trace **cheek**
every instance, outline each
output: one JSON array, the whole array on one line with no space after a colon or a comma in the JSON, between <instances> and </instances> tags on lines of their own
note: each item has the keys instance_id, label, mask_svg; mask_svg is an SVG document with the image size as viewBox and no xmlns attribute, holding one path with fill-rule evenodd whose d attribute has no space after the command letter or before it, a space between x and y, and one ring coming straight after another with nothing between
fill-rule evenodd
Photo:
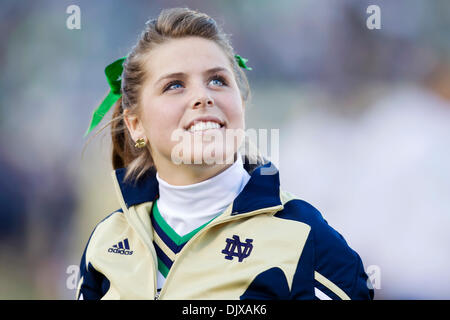
<instances>
[{"instance_id":1,"label":"cheek","mask_svg":"<svg viewBox=\"0 0 450 320\"><path fill-rule=\"evenodd\" d=\"M177 104L173 102L163 102L155 101L154 103L145 105L143 116L145 132L152 144L159 143L170 140L172 132L178 127L182 114L182 108L177 108Z\"/></svg>"},{"instance_id":2,"label":"cheek","mask_svg":"<svg viewBox=\"0 0 450 320\"><path fill-rule=\"evenodd\" d=\"M242 102L240 95L238 96L233 95L229 97L223 101L223 105L226 106L224 110L226 116L229 121L229 128L245 128L244 117L244 110Z\"/></svg>"}]
</instances>

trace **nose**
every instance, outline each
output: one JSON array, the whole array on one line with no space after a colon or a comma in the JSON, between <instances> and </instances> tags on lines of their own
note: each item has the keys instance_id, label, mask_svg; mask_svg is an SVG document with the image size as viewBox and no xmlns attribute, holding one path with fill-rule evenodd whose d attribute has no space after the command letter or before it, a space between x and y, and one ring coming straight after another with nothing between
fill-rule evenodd
<instances>
[{"instance_id":1,"label":"nose","mask_svg":"<svg viewBox=\"0 0 450 320\"><path fill-rule=\"evenodd\" d=\"M205 93L195 98L195 99L192 106L193 108L194 109L207 107L211 107L214 105L214 101L211 96L210 96Z\"/></svg>"}]
</instances>

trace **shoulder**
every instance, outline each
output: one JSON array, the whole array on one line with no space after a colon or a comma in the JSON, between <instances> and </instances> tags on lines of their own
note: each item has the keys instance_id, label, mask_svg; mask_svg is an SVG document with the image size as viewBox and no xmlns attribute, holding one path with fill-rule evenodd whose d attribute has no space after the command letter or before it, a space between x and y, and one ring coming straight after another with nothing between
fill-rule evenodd
<instances>
[{"instance_id":1,"label":"shoulder","mask_svg":"<svg viewBox=\"0 0 450 320\"><path fill-rule=\"evenodd\" d=\"M370 293L366 285L367 276L364 271L363 265L359 255L349 246L344 238L341 234L328 224L318 209L309 203L287 192L281 191L280 197L284 206L283 210L276 213L274 217L296 221L308 225L311 229L302 254L302 263L307 265L314 274L315 280L315 287L325 292L329 296L339 298L363 299L370 298Z\"/></svg>"},{"instance_id":2,"label":"shoulder","mask_svg":"<svg viewBox=\"0 0 450 320\"><path fill-rule=\"evenodd\" d=\"M107 215L98 223L94 229L94 231L112 228L119 227L125 223L126 223L126 220L124 216L123 211L122 209L118 209Z\"/></svg>"},{"instance_id":3,"label":"shoulder","mask_svg":"<svg viewBox=\"0 0 450 320\"><path fill-rule=\"evenodd\" d=\"M300 199L291 193L285 191L281 191L280 195L284 208L273 216L278 218L291 220L303 223L307 225L311 228L311 235L315 248L326 247L328 251L331 248L349 251L351 255L353 251L348 246L343 236L327 223L320 211L308 202Z\"/></svg>"},{"instance_id":4,"label":"shoulder","mask_svg":"<svg viewBox=\"0 0 450 320\"><path fill-rule=\"evenodd\" d=\"M98 223L94 228L87 242L86 249L86 254L89 255L88 252L93 251L92 249L98 245L98 244L103 243L109 239L116 234L120 233L127 228L127 224L126 219L123 213L122 209L118 209L109 214Z\"/></svg>"},{"instance_id":5,"label":"shoulder","mask_svg":"<svg viewBox=\"0 0 450 320\"><path fill-rule=\"evenodd\" d=\"M326 228L328 225L327 221L325 220L319 210L309 203L286 191L280 191L280 197L281 201L284 207L282 210L275 214L275 217L301 222L306 224L315 229L319 229Z\"/></svg>"}]
</instances>

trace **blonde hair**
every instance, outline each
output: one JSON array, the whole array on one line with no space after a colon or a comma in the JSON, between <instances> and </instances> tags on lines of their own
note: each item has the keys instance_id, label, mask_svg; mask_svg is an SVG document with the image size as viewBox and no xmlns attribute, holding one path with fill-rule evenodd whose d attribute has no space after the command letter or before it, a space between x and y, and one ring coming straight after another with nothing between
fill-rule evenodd
<instances>
[{"instance_id":1,"label":"blonde hair","mask_svg":"<svg viewBox=\"0 0 450 320\"><path fill-rule=\"evenodd\" d=\"M243 103L248 102L250 95L250 90L247 78L235 59L235 54L228 37L210 16L187 8L164 9L157 18L148 21L136 44L128 55L123 65L122 82L122 97L115 103L112 121L107 125L111 124L112 149L112 165L114 169L126 167L125 181L132 180L136 181L146 172L155 166L149 148L135 148L134 143L124 122L124 112L126 108L129 115L139 115L139 98L145 78L144 64L146 54L156 46L171 39L195 36L213 41L221 47L229 60L240 92ZM245 150L249 150L248 139L245 143ZM261 158L257 156L256 162L262 163Z\"/></svg>"}]
</instances>

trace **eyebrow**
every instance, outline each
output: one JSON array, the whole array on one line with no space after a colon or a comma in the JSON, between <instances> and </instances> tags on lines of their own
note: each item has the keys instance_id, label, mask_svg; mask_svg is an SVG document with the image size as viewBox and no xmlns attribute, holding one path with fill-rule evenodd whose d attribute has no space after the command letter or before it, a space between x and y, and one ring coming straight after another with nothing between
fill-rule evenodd
<instances>
[{"instance_id":1,"label":"eyebrow","mask_svg":"<svg viewBox=\"0 0 450 320\"><path fill-rule=\"evenodd\" d=\"M155 86L164 80L174 78L182 78L186 77L186 73L181 72L177 72L175 73L171 73L163 76L158 79L155 83ZM222 67L214 67L216 68L208 69L202 73L206 75L211 74L218 72L224 71L228 73L230 73L231 72L227 69Z\"/></svg>"}]
</instances>

